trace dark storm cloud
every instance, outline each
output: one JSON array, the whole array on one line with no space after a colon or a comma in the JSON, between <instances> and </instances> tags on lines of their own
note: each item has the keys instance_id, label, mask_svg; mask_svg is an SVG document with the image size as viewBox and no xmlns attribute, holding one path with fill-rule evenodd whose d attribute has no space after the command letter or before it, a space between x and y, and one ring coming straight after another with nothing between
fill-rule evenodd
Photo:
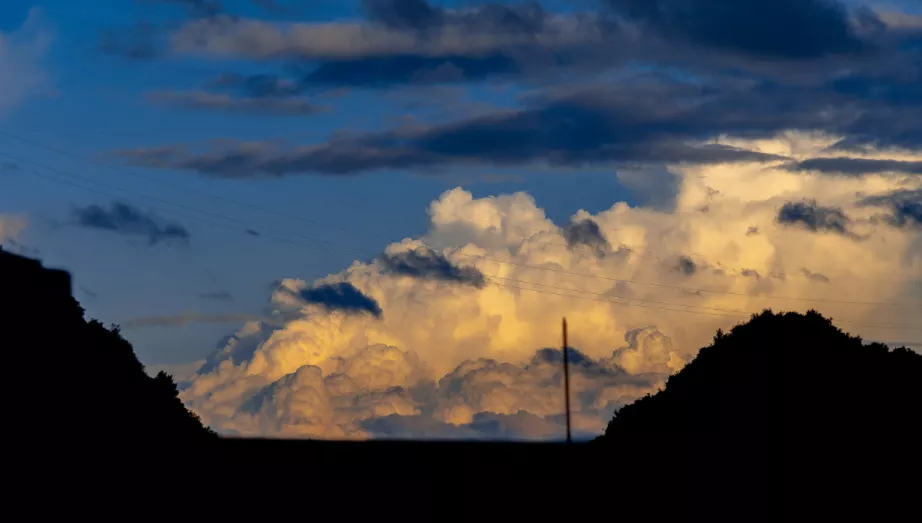
<instances>
[{"instance_id":1,"label":"dark storm cloud","mask_svg":"<svg viewBox=\"0 0 922 523\"><path fill-rule=\"evenodd\" d=\"M849 22L848 14L841 4L834 0L606 0L615 12L669 39L680 40L703 46L733 51L766 58L809 59L837 53L856 53L864 49L865 45L854 33ZM865 18L874 16L865 12Z\"/></svg>"},{"instance_id":2,"label":"dark storm cloud","mask_svg":"<svg viewBox=\"0 0 922 523\"><path fill-rule=\"evenodd\" d=\"M383 272L393 274L408 276L415 278L462 283L480 287L485 285L485 278L481 271L474 267L460 267L455 265L443 255L430 249L421 248L413 250L401 252L394 254L386 254L381 257Z\"/></svg>"},{"instance_id":3,"label":"dark storm cloud","mask_svg":"<svg viewBox=\"0 0 922 523\"><path fill-rule=\"evenodd\" d=\"M418 89L431 84L509 79L541 85L544 94L521 99L519 110L500 110L426 128L384 130L334 139L309 147L282 149L266 144L239 144L216 150L191 152L180 147L122 152L133 163L228 178L273 177L304 173L339 175L386 169L431 170L464 165L525 166L536 163L572 168L590 165L650 165L773 160L772 156L705 143L716 137L768 138L783 130L818 131L845 137L836 148L922 147L922 76L922 27L886 25L869 9L847 12L837 3L824 0L606 0L608 7L595 12L550 12L536 3L505 5L499 1L462 9L449 9L424 0L366 0L363 5L366 21L281 24L267 20L220 15L194 18L162 39L176 55L254 60L286 65L279 74L225 74L207 86L209 90L160 100L190 107L272 114L305 114L317 109L303 96L341 87ZM879 168L918 175L918 162L817 158L790 165L789 169L856 175ZM627 63L670 69L678 74L607 80L604 86L585 85ZM655 204L667 209L672 188L665 187ZM660 185L638 177L641 192ZM570 81L567 94L562 87L548 87L563 78Z\"/></svg>"},{"instance_id":4,"label":"dark storm cloud","mask_svg":"<svg viewBox=\"0 0 922 523\"><path fill-rule=\"evenodd\" d=\"M814 114L795 99L766 100L757 92L729 93L724 100L716 101L713 93L698 86L665 80L639 79L632 82L541 99L526 109L500 112L421 129L384 131L334 140L315 146L281 150L264 143L247 143L204 153L191 153L181 147L120 151L116 153L131 163L142 166L194 171L216 177L274 177L300 173L342 175L382 169L430 169L455 164L514 166L539 162L555 166L570 167L617 162L695 164L775 161L785 158L702 141L721 134L769 136L783 129L809 127ZM758 118L747 118L745 111L756 111ZM822 115L827 120L836 116Z\"/></svg>"},{"instance_id":5,"label":"dark storm cloud","mask_svg":"<svg viewBox=\"0 0 922 523\"><path fill-rule=\"evenodd\" d=\"M840 208L819 206L815 201L802 201L800 202L787 202L780 209L777 218L778 222L785 225L797 225L813 232L832 232L851 237L848 227L851 221Z\"/></svg>"},{"instance_id":6,"label":"dark storm cloud","mask_svg":"<svg viewBox=\"0 0 922 523\"><path fill-rule=\"evenodd\" d=\"M573 249L580 246L588 246L599 257L604 257L607 253L611 251L611 246L596 222L590 219L585 219L580 221L572 223L564 229L564 234L569 248Z\"/></svg>"},{"instance_id":7,"label":"dark storm cloud","mask_svg":"<svg viewBox=\"0 0 922 523\"><path fill-rule=\"evenodd\" d=\"M860 205L868 206L887 207L891 213L878 218L894 227L922 227L922 190L916 190L902 190L883 195L868 197L859 202Z\"/></svg>"},{"instance_id":8,"label":"dark storm cloud","mask_svg":"<svg viewBox=\"0 0 922 523\"><path fill-rule=\"evenodd\" d=\"M680 272L687 276L694 275L697 271L698 266L693 259L687 256L680 256L677 263L675 269Z\"/></svg>"},{"instance_id":9,"label":"dark storm cloud","mask_svg":"<svg viewBox=\"0 0 922 523\"><path fill-rule=\"evenodd\" d=\"M151 215L127 203L115 201L111 203L108 208L93 204L83 208L78 208L73 211L75 223L81 227L104 230L120 234L145 237L151 245L163 242L169 242L174 241L183 244L188 244L190 237L189 231L181 224L163 222Z\"/></svg>"},{"instance_id":10,"label":"dark storm cloud","mask_svg":"<svg viewBox=\"0 0 922 523\"><path fill-rule=\"evenodd\" d=\"M860 176L870 174L886 172L893 172L905 174L922 174L922 162L879 159L870 159L846 157L835 157L831 158L814 158L790 164L786 167L793 171L814 171L824 173L851 176Z\"/></svg>"},{"instance_id":11,"label":"dark storm cloud","mask_svg":"<svg viewBox=\"0 0 922 523\"><path fill-rule=\"evenodd\" d=\"M302 290L296 294L306 302L320 305L331 311L343 311L349 313L368 313L379 319L382 315L382 309L376 300L366 295L349 282L339 282L330 284L323 284Z\"/></svg>"}]
</instances>

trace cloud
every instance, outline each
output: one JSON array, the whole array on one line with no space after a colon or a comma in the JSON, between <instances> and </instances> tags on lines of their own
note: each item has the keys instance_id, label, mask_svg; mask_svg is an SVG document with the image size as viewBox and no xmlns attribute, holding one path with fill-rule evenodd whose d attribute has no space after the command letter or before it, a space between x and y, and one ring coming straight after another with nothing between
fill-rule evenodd
<instances>
[{"instance_id":1,"label":"cloud","mask_svg":"<svg viewBox=\"0 0 922 523\"><path fill-rule=\"evenodd\" d=\"M0 114L21 103L29 97L46 91L51 92L47 73L41 68L41 63L50 46L51 38L43 23L41 9L32 8L26 19L18 29L9 33L0 32Z\"/></svg>"},{"instance_id":2,"label":"cloud","mask_svg":"<svg viewBox=\"0 0 922 523\"><path fill-rule=\"evenodd\" d=\"M462 267L454 265L444 255L425 247L418 247L410 250L393 250L382 255L382 267L385 273L408 276L415 278L468 284L478 287L485 285L484 275L477 269L473 267Z\"/></svg>"},{"instance_id":3,"label":"cloud","mask_svg":"<svg viewBox=\"0 0 922 523\"><path fill-rule=\"evenodd\" d=\"M830 278L820 273L813 272L806 268L802 268L801 272L804 276L810 280L823 283L830 283Z\"/></svg>"},{"instance_id":4,"label":"cloud","mask_svg":"<svg viewBox=\"0 0 922 523\"><path fill-rule=\"evenodd\" d=\"M717 328L726 329L765 308L802 311L815 307L851 333L870 339L910 327L919 329L918 309L922 264L918 228L874 227L860 243L838 232L838 222L813 208L795 215L800 232L777 219L785 203L823 201L825 208L838 210L855 224L865 223L882 210L855 194L889 196L901 190L922 190L920 181L889 176L831 177L809 172L791 172L784 161L768 165L756 161L731 165L667 165L681 180L673 211L617 203L595 215L579 209L567 224L555 225L529 195L520 193L477 198L460 188L446 192L430 204L428 233L386 246L384 253L412 252L424 245L455 267L474 267L487 279L484 286L460 285L450 279L409 277L388 270L384 257L355 262L340 272L312 282L283 278L271 296L264 321L250 321L220 344L181 396L209 425L230 434L334 438L394 437L556 439L563 436L562 356L557 348L562 316L570 326L573 427L582 436L600 433L616 408L653 391L712 339ZM733 142L735 147L801 160L819 155L839 138L792 133L781 138ZM590 256L567 245L567 225L591 219L608 243L628 247L623 256ZM325 291L313 302L302 299L303 291L346 283L386 314L355 314L354 308L328 307ZM695 272L674 270L680 253L695 253ZM812 225L835 234L815 234Z\"/></svg>"},{"instance_id":5,"label":"cloud","mask_svg":"<svg viewBox=\"0 0 922 523\"><path fill-rule=\"evenodd\" d=\"M202 91L156 91L147 94L147 99L155 103L173 106L180 108L243 114L298 115L312 114L324 110L304 98L292 97L253 98L237 97L225 94Z\"/></svg>"},{"instance_id":6,"label":"cloud","mask_svg":"<svg viewBox=\"0 0 922 523\"><path fill-rule=\"evenodd\" d=\"M866 44L854 33L846 9L836 0L606 0L615 12L669 39L677 39L697 45L748 54L762 58L799 59L813 59L830 54L855 54L865 50ZM871 13L865 13L865 17L873 17Z\"/></svg>"},{"instance_id":7,"label":"cloud","mask_svg":"<svg viewBox=\"0 0 922 523\"><path fill-rule=\"evenodd\" d=\"M602 257L611 252L611 246L596 222L590 219L584 219L579 221L572 223L566 227L564 234L568 246L575 249L582 245L588 247L593 251L596 256Z\"/></svg>"},{"instance_id":8,"label":"cloud","mask_svg":"<svg viewBox=\"0 0 922 523\"><path fill-rule=\"evenodd\" d=\"M676 196L680 190L679 183L681 179L662 166L652 166L642 169L619 169L616 174L619 182L634 194L640 204L663 210L668 210L674 206Z\"/></svg>"},{"instance_id":9,"label":"cloud","mask_svg":"<svg viewBox=\"0 0 922 523\"><path fill-rule=\"evenodd\" d=\"M922 190L916 189L914 190L899 190L888 194L868 197L859 202L863 206L869 206L888 207L892 213L883 217L884 221L894 227L919 227L922 223Z\"/></svg>"},{"instance_id":10,"label":"cloud","mask_svg":"<svg viewBox=\"0 0 922 523\"><path fill-rule=\"evenodd\" d=\"M150 245L165 242L176 242L187 246L191 235L185 227L176 223L162 222L157 218L125 202L114 201L106 208L95 204L75 209L73 213L76 225L87 228L103 230L125 235L146 237Z\"/></svg>"},{"instance_id":11,"label":"cloud","mask_svg":"<svg viewBox=\"0 0 922 523\"><path fill-rule=\"evenodd\" d=\"M890 172L908 174L922 174L922 162L916 161L873 159L841 157L833 158L813 158L792 164L790 168L797 171L815 171L834 174L857 176L871 174L877 174Z\"/></svg>"},{"instance_id":12,"label":"cloud","mask_svg":"<svg viewBox=\"0 0 922 523\"><path fill-rule=\"evenodd\" d=\"M639 79L622 85L554 95L526 109L507 111L419 129L385 131L332 140L324 144L281 150L267 143L238 143L219 150L202 153L190 152L183 147L125 150L114 153L128 162L141 166L194 171L215 177L274 177L302 173L345 175L381 169L432 169L445 166L484 165L509 166L539 164L568 167L619 162L661 164L665 161L695 164L784 160L779 156L707 141L725 133L774 134L795 123L791 119L803 120L808 128L809 115L794 111L809 110L800 106L772 107L771 115L765 103L752 98L751 103L763 105L764 118L749 120L711 105L697 88L678 82ZM743 91L732 96L749 97Z\"/></svg>"},{"instance_id":13,"label":"cloud","mask_svg":"<svg viewBox=\"0 0 922 523\"><path fill-rule=\"evenodd\" d=\"M787 202L779 210L777 219L779 223L787 225L799 225L813 232L833 232L843 235L850 235L848 228L851 221L848 217L840 208L819 206L815 201Z\"/></svg>"},{"instance_id":14,"label":"cloud","mask_svg":"<svg viewBox=\"0 0 922 523\"><path fill-rule=\"evenodd\" d=\"M383 314L378 302L363 293L349 282L338 282L336 283L323 284L301 290L298 294L305 302L320 305L332 311L345 311L351 313L357 313L366 312L377 318Z\"/></svg>"},{"instance_id":15,"label":"cloud","mask_svg":"<svg viewBox=\"0 0 922 523\"><path fill-rule=\"evenodd\" d=\"M694 275L698 268L696 263L692 258L683 255L679 257L675 269L686 275Z\"/></svg>"},{"instance_id":16,"label":"cloud","mask_svg":"<svg viewBox=\"0 0 922 523\"><path fill-rule=\"evenodd\" d=\"M371 21L279 24L273 22L224 15L190 21L170 35L171 47L175 53L260 59L285 57L306 60L334 61L386 56L469 57L493 55L513 50L518 46L537 47L549 52L598 39L591 31L580 33L581 26L573 17L549 15L537 5L514 6L495 4L458 10L448 10L432 6L424 2L415 2L416 11L408 10L405 2L366 2Z\"/></svg>"},{"instance_id":17,"label":"cloud","mask_svg":"<svg viewBox=\"0 0 922 523\"><path fill-rule=\"evenodd\" d=\"M224 290L219 291L207 292L199 294L200 299L230 302L234 300L233 296L229 292Z\"/></svg>"}]
</instances>

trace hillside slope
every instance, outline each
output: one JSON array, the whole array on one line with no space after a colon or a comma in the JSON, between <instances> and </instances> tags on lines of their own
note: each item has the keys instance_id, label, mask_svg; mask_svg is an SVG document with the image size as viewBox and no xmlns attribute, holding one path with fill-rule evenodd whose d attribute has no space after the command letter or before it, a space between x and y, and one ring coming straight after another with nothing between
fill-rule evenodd
<instances>
[{"instance_id":1,"label":"hillside slope","mask_svg":"<svg viewBox=\"0 0 922 523\"><path fill-rule=\"evenodd\" d=\"M129 447L139 450L150 445L160 446L210 440L215 436L180 401L175 383L169 375L162 373L150 378L117 327L107 328L95 320L85 320L83 310L71 294L69 274L44 268L36 261L0 251L0 281L2 285L0 327L5 334L0 342L7 369L10 405L15 416L11 430L30 442L53 441L55 448L101 446L114 453L122 452Z\"/></svg>"}]
</instances>

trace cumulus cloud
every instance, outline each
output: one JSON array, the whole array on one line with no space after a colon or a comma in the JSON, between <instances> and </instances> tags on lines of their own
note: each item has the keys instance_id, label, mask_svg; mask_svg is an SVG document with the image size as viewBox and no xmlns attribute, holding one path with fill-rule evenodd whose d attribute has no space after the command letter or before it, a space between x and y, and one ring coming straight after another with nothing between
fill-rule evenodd
<instances>
[{"instance_id":1,"label":"cumulus cloud","mask_svg":"<svg viewBox=\"0 0 922 523\"><path fill-rule=\"evenodd\" d=\"M596 256L568 245L568 225L554 224L526 193L476 198L460 188L446 192L429 207L429 233L387 246L383 257L356 262L341 272L313 282L283 278L272 294L265 313L273 322L251 321L221 343L182 392L182 398L212 426L229 434L340 438L397 437L471 438L561 438L563 433L562 354L556 345L562 316L570 326L574 427L583 436L599 433L616 408L656 389L710 341L718 328L726 329L766 307L788 310L819 309L848 331L873 340L920 328L922 264L918 227L873 227L861 243L838 232L838 222L800 212L794 228L778 221L779 209L788 203L818 200L856 222L869 222L882 208L864 201L874 195L891 197L922 189L917 183L881 173L858 177L834 177L788 170L785 163L746 162L735 165L669 165L681 180L674 210L668 212L619 202L595 215L579 209L569 224L591 220L608 243L631 247L620 256ZM788 134L782 139L732 142L732 146L800 160L822 154L841 137ZM468 266L483 275L485 285L466 285L443 275ZM388 261L388 254L416 252L425 245L432 255ZM676 269L683 253L695 253L695 271ZM409 269L395 271L389 264L406 262ZM831 227L833 234L816 234Z\"/></svg>"},{"instance_id":2,"label":"cumulus cloud","mask_svg":"<svg viewBox=\"0 0 922 523\"><path fill-rule=\"evenodd\" d=\"M36 8L29 11L28 17L17 30L9 33L0 32L0 114L38 92L49 89L47 75L41 67L41 62L50 45L50 37L42 23L41 11Z\"/></svg>"},{"instance_id":3,"label":"cumulus cloud","mask_svg":"<svg viewBox=\"0 0 922 523\"><path fill-rule=\"evenodd\" d=\"M94 204L81 208L74 209L73 214L76 225L86 228L103 230L125 235L146 237L150 245L165 242L177 242L187 246L191 235L185 227L177 223L163 222L156 217L145 212L125 202L113 201L107 208Z\"/></svg>"}]
</instances>

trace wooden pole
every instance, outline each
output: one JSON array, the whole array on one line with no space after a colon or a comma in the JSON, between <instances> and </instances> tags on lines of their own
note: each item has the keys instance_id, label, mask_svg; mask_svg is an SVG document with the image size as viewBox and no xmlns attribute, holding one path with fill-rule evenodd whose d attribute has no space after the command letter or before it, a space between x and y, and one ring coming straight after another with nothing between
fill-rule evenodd
<instances>
[{"instance_id":1,"label":"wooden pole","mask_svg":"<svg viewBox=\"0 0 922 523\"><path fill-rule=\"evenodd\" d=\"M563 342L563 354L564 376L565 402L566 428L566 439L567 443L571 443L571 420L570 399L569 376L568 353L567 330L567 323L565 317L562 322Z\"/></svg>"}]
</instances>

